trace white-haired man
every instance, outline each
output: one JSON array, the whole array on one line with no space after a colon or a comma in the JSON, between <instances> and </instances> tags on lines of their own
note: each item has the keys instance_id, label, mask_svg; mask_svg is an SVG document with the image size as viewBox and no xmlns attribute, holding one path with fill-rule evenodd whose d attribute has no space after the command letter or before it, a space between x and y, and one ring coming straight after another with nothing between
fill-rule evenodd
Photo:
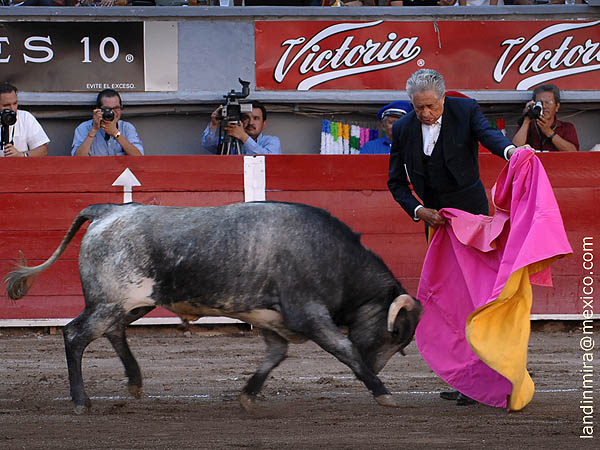
<instances>
[{"instance_id":1,"label":"white-haired man","mask_svg":"<svg viewBox=\"0 0 600 450\"><path fill-rule=\"evenodd\" d=\"M479 176L478 155L478 143L480 142L493 153L508 160L516 147L499 130L492 128L489 122L482 114L476 101L469 98L445 97L445 85L442 75L432 69L421 69L413 74L407 82L407 93L414 107L413 111L394 124L390 162L388 186L395 199L415 221L422 220L432 227L436 227L444 223L443 218L437 214L437 210L446 207L461 209L476 214L488 214L489 210L487 197ZM411 194L407 173L415 191L422 203Z\"/></svg>"},{"instance_id":2,"label":"white-haired man","mask_svg":"<svg viewBox=\"0 0 600 450\"><path fill-rule=\"evenodd\" d=\"M406 90L415 110L394 124L390 161L388 186L394 198L414 221L423 220L427 227L437 228L446 221L437 211L443 208L456 208L475 214L487 215L489 211L488 200L479 175L478 148L479 141L493 153L508 160L516 148L499 130L492 128L489 122L482 114L476 101L470 98L446 97L444 80L441 74L432 69L420 69L407 80ZM455 400L458 405L468 405L476 402L457 391L441 392L442 399ZM408 183L411 183L421 202L412 194Z\"/></svg>"}]
</instances>

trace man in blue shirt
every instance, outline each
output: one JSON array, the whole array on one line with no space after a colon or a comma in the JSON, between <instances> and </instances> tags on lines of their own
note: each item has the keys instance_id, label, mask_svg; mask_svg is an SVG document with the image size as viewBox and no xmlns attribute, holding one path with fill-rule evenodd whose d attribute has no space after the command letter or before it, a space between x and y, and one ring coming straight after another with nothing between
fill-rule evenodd
<instances>
[{"instance_id":1,"label":"man in blue shirt","mask_svg":"<svg viewBox=\"0 0 600 450\"><path fill-rule=\"evenodd\" d=\"M248 155L267 154L282 154L281 145L278 137L263 134L262 132L266 124L267 112L263 105L255 102L253 105L252 113L242 116L241 123L233 124L227 124L224 128L225 133L230 136L237 139L243 144L242 149L244 154ZM202 134L202 146L208 151L215 154L219 153L219 127L221 124L222 111L223 107L221 104L211 115L211 121Z\"/></svg>"},{"instance_id":2,"label":"man in blue shirt","mask_svg":"<svg viewBox=\"0 0 600 450\"><path fill-rule=\"evenodd\" d=\"M378 111L377 116L381 122L381 125L384 132L384 137L366 142L360 149L360 154L389 154L391 149L392 129L393 124L399 119L414 109L409 101L396 101L383 107Z\"/></svg>"},{"instance_id":3,"label":"man in blue shirt","mask_svg":"<svg viewBox=\"0 0 600 450\"><path fill-rule=\"evenodd\" d=\"M135 128L131 123L120 120L123 108L121 98L117 91L110 89L106 89L97 94L96 107L93 111L93 118L80 124L75 130L71 154L75 156L110 156L125 155L138 156L144 154L143 144ZM114 117L110 120L103 119L103 110L107 112L112 111Z\"/></svg>"}]
</instances>

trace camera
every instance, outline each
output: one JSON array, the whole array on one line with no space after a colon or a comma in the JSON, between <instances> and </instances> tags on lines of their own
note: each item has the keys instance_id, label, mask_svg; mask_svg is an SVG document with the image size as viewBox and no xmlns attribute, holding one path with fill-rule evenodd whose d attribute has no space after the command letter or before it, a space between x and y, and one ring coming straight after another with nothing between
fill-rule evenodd
<instances>
[{"instance_id":1,"label":"camera","mask_svg":"<svg viewBox=\"0 0 600 450\"><path fill-rule=\"evenodd\" d=\"M9 133L9 127L13 125L17 122L17 113L10 109L3 109L0 113L0 150L4 150L4 146L10 142Z\"/></svg>"},{"instance_id":2,"label":"camera","mask_svg":"<svg viewBox=\"0 0 600 450\"><path fill-rule=\"evenodd\" d=\"M526 112L526 115L532 119L537 119L541 117L543 113L543 102L539 101L529 107Z\"/></svg>"},{"instance_id":3,"label":"camera","mask_svg":"<svg viewBox=\"0 0 600 450\"><path fill-rule=\"evenodd\" d=\"M239 99L246 98L249 94L249 82L238 79L238 80L242 86L242 92L236 92L233 89L223 97L226 99L226 103L223 107L220 119L223 120L229 124L236 124L240 122L243 114L247 114L252 112L252 105L248 103L240 104Z\"/></svg>"},{"instance_id":4,"label":"camera","mask_svg":"<svg viewBox=\"0 0 600 450\"><path fill-rule=\"evenodd\" d=\"M114 111L109 107L103 107L101 108L102 114L102 119L106 121L113 121L115 117Z\"/></svg>"},{"instance_id":5,"label":"camera","mask_svg":"<svg viewBox=\"0 0 600 450\"><path fill-rule=\"evenodd\" d=\"M0 112L0 122L2 126L11 126L15 124L17 120L17 113L14 111L10 109L5 109Z\"/></svg>"},{"instance_id":6,"label":"camera","mask_svg":"<svg viewBox=\"0 0 600 450\"><path fill-rule=\"evenodd\" d=\"M237 92L233 89L224 96L226 103L223 107L219 119L226 122L228 126L240 123L243 115L248 114L252 112L252 104L248 103L241 104L239 100L247 97L250 91L249 86L250 83L239 78L238 80L242 86L242 92ZM239 140L228 134L222 134L220 127L219 134L219 139L218 154L223 155L227 155L236 154L240 155L244 153L243 147L243 143Z\"/></svg>"}]
</instances>

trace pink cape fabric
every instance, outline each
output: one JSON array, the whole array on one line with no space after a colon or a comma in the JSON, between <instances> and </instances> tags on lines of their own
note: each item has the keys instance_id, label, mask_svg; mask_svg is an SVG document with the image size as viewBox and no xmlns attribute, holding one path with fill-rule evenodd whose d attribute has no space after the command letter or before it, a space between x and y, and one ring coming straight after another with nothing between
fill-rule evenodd
<instances>
[{"instance_id":1,"label":"pink cape fabric","mask_svg":"<svg viewBox=\"0 0 600 450\"><path fill-rule=\"evenodd\" d=\"M425 260L417 296L424 304L424 314L416 331L416 341L423 358L440 377L455 389L484 404L506 408L513 388L509 380L488 366L474 353L465 335L465 326L470 315L480 308L496 300L512 274L521 269L547 259L572 253L553 191L542 165L531 149L519 148L499 176L492 192L495 211L494 217L470 214L456 209L444 209L439 212L448 220L446 225L437 229L432 238ZM530 282L551 286L550 267L530 276ZM511 331L508 323L503 331ZM512 350L501 347L500 352Z\"/></svg>"}]
</instances>

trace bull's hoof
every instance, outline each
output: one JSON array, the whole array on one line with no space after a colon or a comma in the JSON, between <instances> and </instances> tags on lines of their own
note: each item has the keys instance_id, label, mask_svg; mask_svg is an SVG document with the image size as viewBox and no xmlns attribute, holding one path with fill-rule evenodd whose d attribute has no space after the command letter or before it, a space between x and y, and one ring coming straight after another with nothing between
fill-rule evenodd
<instances>
[{"instance_id":1,"label":"bull's hoof","mask_svg":"<svg viewBox=\"0 0 600 450\"><path fill-rule=\"evenodd\" d=\"M255 404L255 396L249 395L245 392L240 395L239 399L241 407L246 411L249 411L253 409Z\"/></svg>"},{"instance_id":2,"label":"bull's hoof","mask_svg":"<svg viewBox=\"0 0 600 450\"><path fill-rule=\"evenodd\" d=\"M400 405L391 394L383 394L385 395L380 395L375 397L375 399L379 405L385 406L388 407L399 407Z\"/></svg>"},{"instance_id":3,"label":"bull's hoof","mask_svg":"<svg viewBox=\"0 0 600 450\"><path fill-rule=\"evenodd\" d=\"M132 395L134 398L139 399L140 399L142 395L142 387L137 385L129 384L128 386L128 390L131 396Z\"/></svg>"},{"instance_id":4,"label":"bull's hoof","mask_svg":"<svg viewBox=\"0 0 600 450\"><path fill-rule=\"evenodd\" d=\"M87 414L90 410L92 405L91 400L87 396L86 394L83 398L83 404L77 404L80 402L76 402L72 397L74 405L74 412L76 415L80 415Z\"/></svg>"},{"instance_id":5,"label":"bull's hoof","mask_svg":"<svg viewBox=\"0 0 600 450\"><path fill-rule=\"evenodd\" d=\"M90 409L90 405L75 405L74 408L74 413L77 415L83 415L88 413Z\"/></svg>"}]
</instances>

